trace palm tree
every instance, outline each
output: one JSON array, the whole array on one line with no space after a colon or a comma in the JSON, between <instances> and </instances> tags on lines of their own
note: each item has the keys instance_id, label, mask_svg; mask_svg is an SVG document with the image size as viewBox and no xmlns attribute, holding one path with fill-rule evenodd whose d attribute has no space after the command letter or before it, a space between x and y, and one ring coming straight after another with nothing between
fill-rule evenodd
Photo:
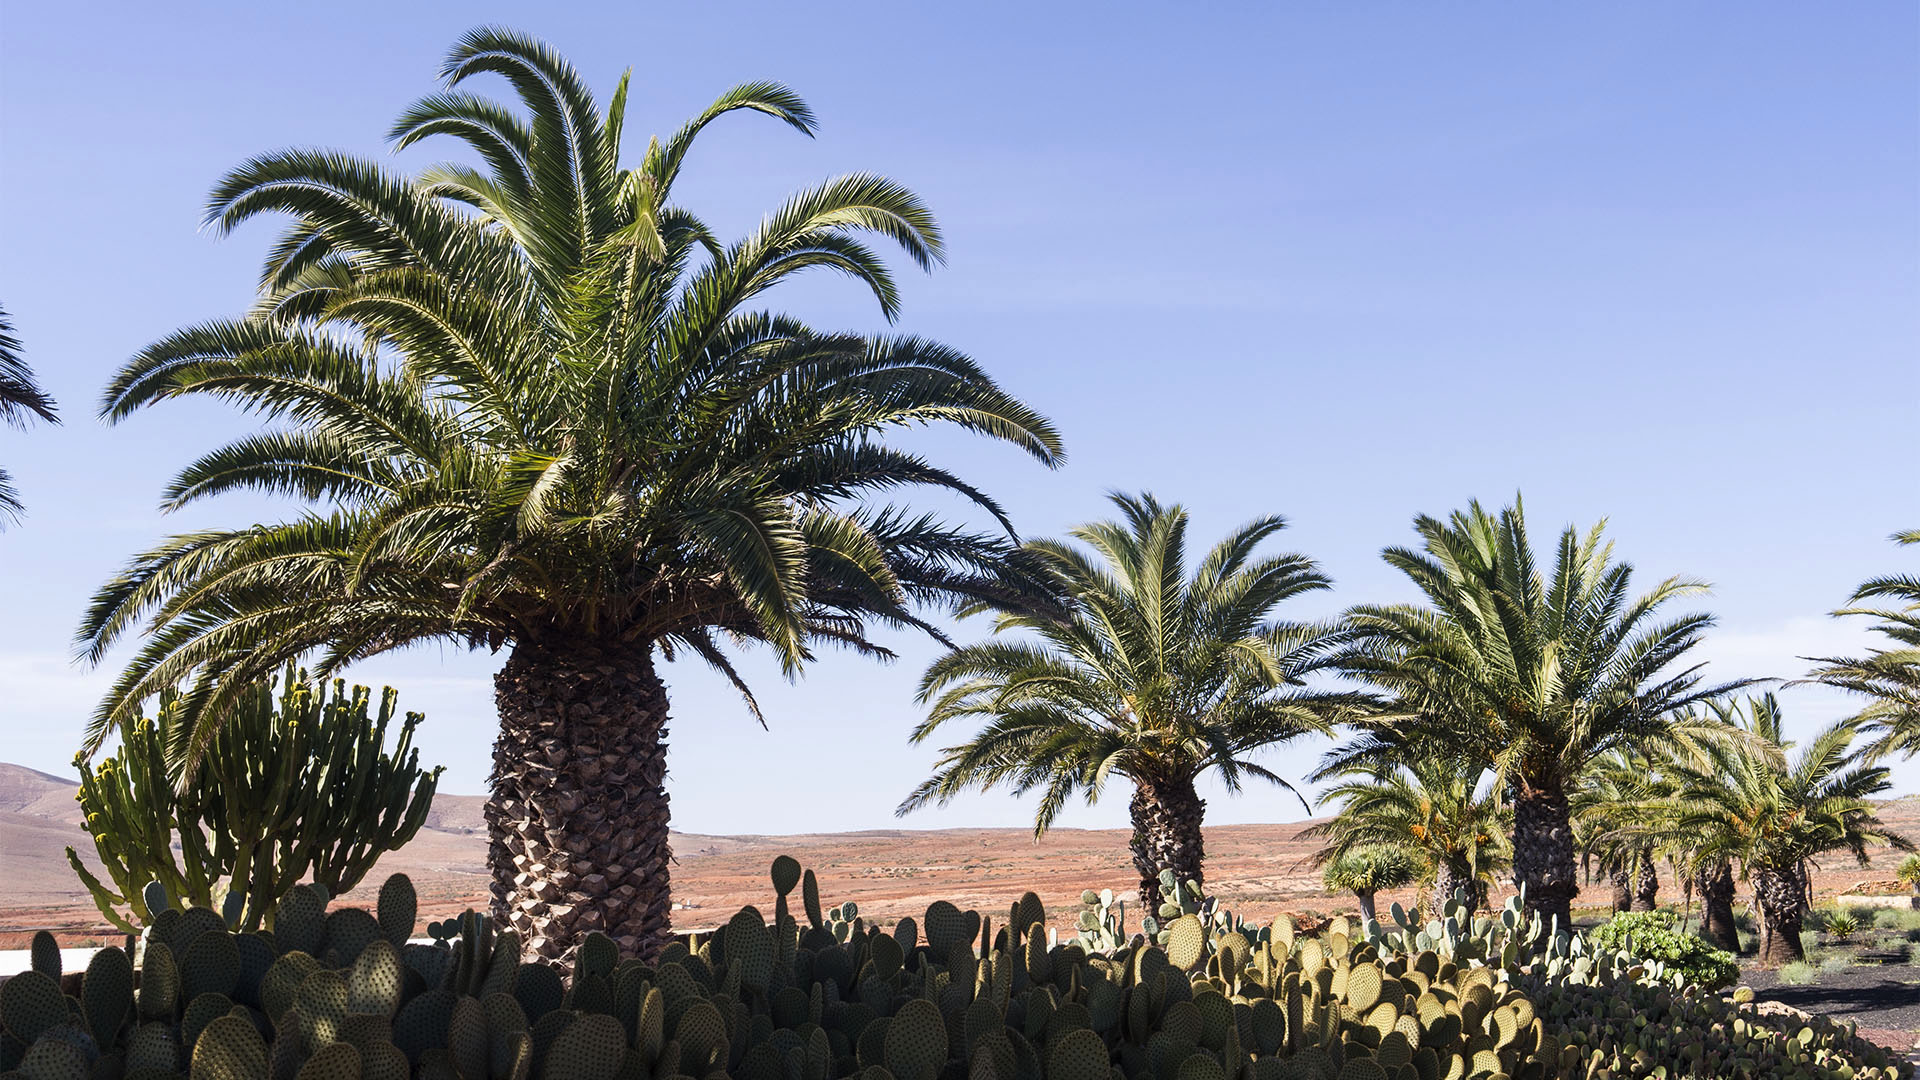
<instances>
[{"instance_id":1,"label":"palm tree","mask_svg":"<svg viewBox=\"0 0 1920 1080\"><path fill-rule=\"evenodd\" d=\"M1009 442L1051 466L1062 454L1054 429L951 348L919 338L826 333L752 305L770 288L811 267L839 271L872 291L889 320L900 308L896 281L862 234L897 243L922 268L941 259L942 238L928 209L904 187L870 174L841 177L795 194L743 239L725 244L670 195L691 145L710 121L744 109L811 133L814 116L790 90L768 82L737 86L629 168L620 163L627 80L601 105L569 64L545 45L507 30L479 29L454 47L443 70L447 89L410 107L391 132L399 147L439 134L455 135L485 166L444 165L407 177L366 161L311 150L272 153L243 164L216 186L208 220L224 232L263 213L291 213L294 224L271 252L252 313L179 331L142 351L109 385L102 414L115 421L164 398L223 397L282 422L189 464L165 494L169 508L238 488L297 496L315 508L283 522L179 535L142 554L98 592L78 637L94 662L145 620L150 637L94 715L94 738L152 694L186 679L198 746L256 676L316 650L322 675L362 658L432 640L510 652L495 681L500 726L487 811L494 913L538 954L564 958L586 931L603 930L629 951L649 956L669 938L667 694L654 660L695 656L725 674L759 713L722 645L765 645L791 674L823 643L883 657L872 626L931 628L916 611L932 603L1015 598L1012 536L972 533L864 497L879 489L922 484L957 492L1007 524L993 500L939 466L880 441L886 429L940 422ZM485 72L505 77L523 111L457 88Z\"/></svg>"},{"instance_id":2,"label":"palm tree","mask_svg":"<svg viewBox=\"0 0 1920 1080\"><path fill-rule=\"evenodd\" d=\"M1350 850L1326 863L1323 874L1323 883L1330 892L1354 892L1362 919L1377 922L1375 899L1377 893L1411 884L1419 878L1422 868L1421 861L1405 848L1390 845L1361 847Z\"/></svg>"},{"instance_id":3,"label":"palm tree","mask_svg":"<svg viewBox=\"0 0 1920 1080\"><path fill-rule=\"evenodd\" d=\"M1578 893L1570 792L1589 763L1615 747L1681 733L1674 711L1728 689L1701 686L1700 666L1678 667L1713 620L1699 613L1657 623L1655 616L1673 600L1705 590L1699 582L1671 577L1639 597L1631 594L1632 566L1614 561L1601 523L1583 536L1570 527L1563 532L1550 573L1539 573L1518 499L1514 506L1492 515L1477 502L1445 521L1422 515L1414 523L1424 549L1388 548L1384 559L1407 575L1426 597L1425 605L1361 605L1348 613L1354 639L1340 666L1395 698L1332 763L1337 768L1392 762L1399 747L1444 747L1494 771L1513 808L1513 866L1530 910L1568 926L1570 900Z\"/></svg>"},{"instance_id":4,"label":"palm tree","mask_svg":"<svg viewBox=\"0 0 1920 1080\"><path fill-rule=\"evenodd\" d=\"M1768 694L1750 700L1744 710L1728 704L1719 713L1751 738L1702 745L1693 765L1684 764L1676 776L1678 791L1672 800L1671 831L1690 838L1696 859L1736 861L1752 884L1761 920L1760 960L1770 966L1805 958L1799 935L1809 900L1808 865L1829 852L1847 851L1865 866L1868 844L1884 843L1908 851L1913 845L1878 821L1869 799L1891 787L1888 768L1869 764L1866 752L1853 746L1864 725L1858 718L1845 719L1823 730L1790 760L1784 753L1794 745L1783 738L1782 712L1774 695Z\"/></svg>"},{"instance_id":5,"label":"palm tree","mask_svg":"<svg viewBox=\"0 0 1920 1080\"><path fill-rule=\"evenodd\" d=\"M1901 752L1910 757L1920 752L1920 577L1900 575L1872 579L1860 585L1851 598L1854 605L1835 612L1836 616L1864 616L1877 620L1871 629L1889 640L1890 648L1870 650L1866 656L1854 658L1820 658L1811 678L1867 697L1871 702L1859 716L1866 728L1881 735L1869 751L1876 755ZM1920 544L1920 529L1895 534L1893 539L1901 545Z\"/></svg>"},{"instance_id":6,"label":"palm tree","mask_svg":"<svg viewBox=\"0 0 1920 1080\"><path fill-rule=\"evenodd\" d=\"M38 385L21 352L21 346L5 310L0 307L0 421L10 426L25 427L33 416L51 423L59 424L55 402ZM6 470L0 469L0 529L9 519L17 521L24 508Z\"/></svg>"},{"instance_id":7,"label":"palm tree","mask_svg":"<svg viewBox=\"0 0 1920 1080\"><path fill-rule=\"evenodd\" d=\"M1654 843L1633 829L1643 820L1645 804L1667 794L1668 778L1656 764L1650 747L1618 746L1589 764L1570 800L1576 839L1583 860L1592 861L1613 883L1615 911L1653 911L1658 905L1658 868Z\"/></svg>"},{"instance_id":8,"label":"palm tree","mask_svg":"<svg viewBox=\"0 0 1920 1080\"><path fill-rule=\"evenodd\" d=\"M1386 845L1402 846L1418 853L1422 858L1421 880L1429 886L1429 906L1438 917L1457 891L1464 889L1475 908L1485 903L1489 879L1509 862L1504 837L1510 826L1510 813L1497 786L1482 788L1484 769L1441 753L1402 754L1402 763L1380 768L1324 769L1312 779L1317 782L1344 776L1349 778L1322 796L1341 805L1338 813L1300 833L1302 838L1328 841L1314 857L1317 864L1326 865L1348 857L1353 852Z\"/></svg>"},{"instance_id":9,"label":"palm tree","mask_svg":"<svg viewBox=\"0 0 1920 1080\"><path fill-rule=\"evenodd\" d=\"M1010 787L1017 793L1040 790L1034 833L1041 836L1076 792L1095 803L1112 775L1132 782L1133 857L1147 911L1159 908L1159 871L1170 867L1181 880L1202 881L1204 805L1195 782L1210 771L1235 794L1248 777L1292 787L1250 756L1353 715L1364 697L1307 688L1302 681L1323 668L1341 636L1333 627L1273 620L1272 610L1292 597L1330 585L1311 560L1295 553L1256 558L1256 547L1285 526L1280 516L1262 517L1228 534L1187 575L1187 513L1152 497L1112 496L1124 520L1084 524L1070 534L1094 551L1052 539L1025 545L1064 596L1065 612L1035 612L996 603L995 635L1028 634L1024 641L1003 636L954 650L931 665L921 682L920 701L932 706L911 737L921 743L950 722L979 720L984 725L966 741L944 749L931 776L898 807L901 815L972 788Z\"/></svg>"}]
</instances>

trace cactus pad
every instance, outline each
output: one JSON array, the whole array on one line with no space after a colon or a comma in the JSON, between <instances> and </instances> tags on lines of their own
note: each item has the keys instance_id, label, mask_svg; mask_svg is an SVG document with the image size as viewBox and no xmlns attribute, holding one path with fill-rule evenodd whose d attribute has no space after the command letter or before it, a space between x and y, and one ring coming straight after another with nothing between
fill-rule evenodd
<instances>
[{"instance_id":1,"label":"cactus pad","mask_svg":"<svg viewBox=\"0 0 1920 1080\"><path fill-rule=\"evenodd\" d=\"M616 1019L600 1014L580 1016L571 1023L554 1039L545 1056L543 1074L544 1080L614 1080L621 1068L625 1054L624 1028Z\"/></svg>"},{"instance_id":2,"label":"cactus pad","mask_svg":"<svg viewBox=\"0 0 1920 1080\"><path fill-rule=\"evenodd\" d=\"M69 1020L69 1012L66 1000L56 980L39 971L30 969L0 984L0 1023L10 1035L23 1044L31 1046L42 1033Z\"/></svg>"}]
</instances>

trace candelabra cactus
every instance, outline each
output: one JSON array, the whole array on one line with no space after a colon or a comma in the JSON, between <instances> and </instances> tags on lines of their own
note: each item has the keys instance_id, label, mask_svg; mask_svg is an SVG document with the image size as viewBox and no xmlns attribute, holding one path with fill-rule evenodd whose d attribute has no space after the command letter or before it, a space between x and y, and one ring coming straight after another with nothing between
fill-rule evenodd
<instances>
[{"instance_id":1,"label":"candelabra cactus","mask_svg":"<svg viewBox=\"0 0 1920 1080\"><path fill-rule=\"evenodd\" d=\"M199 756L189 759L178 694L163 693L156 713L121 724L119 750L95 766L75 758L82 779L77 793L106 881L89 870L72 847L66 851L71 864L109 921L129 932L157 917L145 887L156 882L171 905L220 909L230 927L252 930L269 924L282 898L306 877L334 896L355 886L383 854L411 840L426 818L441 769L423 770L411 741L422 714L406 713L391 752L384 747L396 715L397 693L387 688L375 709L367 687L312 682L289 667L276 697L271 681L253 686Z\"/></svg>"}]
</instances>

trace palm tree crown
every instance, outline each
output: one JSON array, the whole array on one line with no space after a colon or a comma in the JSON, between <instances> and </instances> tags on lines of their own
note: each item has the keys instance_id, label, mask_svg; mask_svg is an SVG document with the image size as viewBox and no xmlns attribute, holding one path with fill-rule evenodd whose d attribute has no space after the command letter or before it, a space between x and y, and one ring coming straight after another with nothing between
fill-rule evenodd
<instances>
[{"instance_id":1,"label":"palm tree crown","mask_svg":"<svg viewBox=\"0 0 1920 1080\"><path fill-rule=\"evenodd\" d=\"M1327 841L1314 860L1325 866L1358 850L1385 845L1400 846L1418 852L1423 858L1420 880L1431 886L1430 904L1440 915L1457 890L1465 888L1472 902L1483 902L1487 877L1507 865L1506 839L1511 817L1498 785L1481 785L1484 768L1440 753L1409 754L1404 764L1381 769L1355 769L1317 774L1315 780L1347 777L1321 797L1340 806L1335 815L1305 830L1300 836Z\"/></svg>"},{"instance_id":2,"label":"palm tree crown","mask_svg":"<svg viewBox=\"0 0 1920 1080\"><path fill-rule=\"evenodd\" d=\"M1642 595L1632 594L1632 565L1614 560L1601 523L1583 536L1571 526L1562 532L1552 567L1543 576L1528 538L1522 504L1491 514L1477 502L1445 521L1422 515L1415 523L1423 549L1388 548L1383 557L1421 589L1425 605L1362 605L1349 611L1355 641L1342 658L1344 669L1393 696L1395 703L1334 760L1335 767L1391 764L1426 746L1469 757L1492 769L1509 794L1515 811L1514 861L1531 909L1565 920L1577 889L1568 803L1568 789L1589 761L1617 746L1677 732L1673 711L1729 688L1702 686L1701 665L1680 666L1713 619L1697 612L1660 622L1658 615L1673 600L1704 591L1703 583L1670 577Z\"/></svg>"},{"instance_id":3,"label":"palm tree crown","mask_svg":"<svg viewBox=\"0 0 1920 1080\"><path fill-rule=\"evenodd\" d=\"M9 426L24 426L34 417L57 425L59 421L54 400L40 388L22 354L20 342L4 309L0 309L0 421ZM24 508L6 470L0 470L0 528L10 519L17 520Z\"/></svg>"},{"instance_id":4,"label":"palm tree crown","mask_svg":"<svg viewBox=\"0 0 1920 1080\"><path fill-rule=\"evenodd\" d=\"M1765 922L1761 958L1770 963L1801 959L1800 924L1808 899L1806 865L1830 852L1845 851L1865 866L1870 845L1883 843L1911 851L1912 844L1880 823L1869 800L1890 787L1889 769L1872 763L1855 743L1863 726L1857 718L1845 719L1822 730L1790 759L1785 753L1795 746L1784 738L1782 711L1774 694L1765 694L1745 704L1714 703L1713 716L1749 737L1701 744L1695 754L1675 758L1677 792L1672 798L1665 828L1672 836L1685 837L1695 860L1728 859L1738 863L1752 880Z\"/></svg>"},{"instance_id":5,"label":"palm tree crown","mask_svg":"<svg viewBox=\"0 0 1920 1080\"><path fill-rule=\"evenodd\" d=\"M1877 620L1871 629L1887 639L1889 647L1870 650L1866 656L1853 658L1822 658L1811 678L1868 697L1870 702L1859 718L1881 736L1872 749L1873 754L1902 753L1910 757L1920 752L1920 576L1897 575L1870 579L1854 592L1851 605L1834 613L1840 616L1863 616ZM1920 544L1920 529L1896 534L1893 539L1901 545Z\"/></svg>"},{"instance_id":6,"label":"palm tree crown","mask_svg":"<svg viewBox=\"0 0 1920 1080\"><path fill-rule=\"evenodd\" d=\"M1093 552L1062 541L1038 540L1025 546L1064 597L1064 612L998 608L994 639L954 650L929 667L919 697L932 705L912 737L923 742L950 722L982 721L974 736L943 751L933 774L901 804L901 814L976 787L1041 792L1034 828L1043 833L1077 792L1092 804L1115 775L1134 784L1134 854L1145 899L1157 896L1157 873L1170 866L1182 880L1201 878L1200 820L1204 807L1194 781L1210 771L1233 793L1250 777L1287 786L1287 781L1253 759L1258 752L1310 731L1321 731L1359 706L1361 696L1309 688L1303 680L1325 667L1340 634L1327 626L1276 620L1272 610L1291 597L1328 587L1328 579L1303 555L1256 556L1258 546L1285 526L1278 516L1263 517L1230 533L1189 574L1186 565L1187 514L1148 496L1113 496L1123 520L1091 523L1071 532Z\"/></svg>"},{"instance_id":7,"label":"palm tree crown","mask_svg":"<svg viewBox=\"0 0 1920 1080\"><path fill-rule=\"evenodd\" d=\"M693 653L740 683L722 644L764 643L791 672L822 642L884 655L867 636L871 624L927 626L914 611L923 602L1006 596L1012 542L862 499L882 489L924 484L956 491L1006 523L994 501L943 468L880 441L888 429L943 422L1009 442L1051 466L1063 453L1055 430L954 349L916 337L828 333L753 306L767 290L809 268L836 270L871 290L889 320L900 308L895 278L865 237L891 242L923 269L942 259L942 237L929 210L907 188L872 174L847 175L793 195L745 238L726 244L671 197L694 139L718 116L752 110L810 134L814 115L792 91L770 82L737 86L669 138L653 140L631 168L621 165L627 80L603 107L549 47L506 30L478 29L454 47L442 72L447 88L407 109L390 133L401 148L438 134L457 137L485 166L443 165L406 177L364 160L310 150L272 153L243 164L216 186L207 220L223 232L264 213L289 213L294 223L270 254L252 313L179 331L142 351L109 385L102 411L112 421L162 399L200 394L227 399L280 423L191 463L165 493L169 508L240 488L296 496L319 505L283 523L179 535L138 557L98 593L79 638L95 661L144 620L151 636L96 713L95 736L149 695L189 677L200 742L250 678L317 649L321 671L428 639L516 650L500 685L504 769L569 720L507 713L563 702L540 683L564 668L592 714L645 699L642 741L597 748L608 762L660 754L665 698L650 656ZM607 783L596 772L544 794L501 795L503 820L526 822L538 798L577 799L571 783ZM520 98L520 111L459 89L470 77L502 75ZM607 670L639 680L615 694L589 689ZM635 811L664 847L665 805ZM595 845L615 844L621 828L607 824Z\"/></svg>"}]
</instances>

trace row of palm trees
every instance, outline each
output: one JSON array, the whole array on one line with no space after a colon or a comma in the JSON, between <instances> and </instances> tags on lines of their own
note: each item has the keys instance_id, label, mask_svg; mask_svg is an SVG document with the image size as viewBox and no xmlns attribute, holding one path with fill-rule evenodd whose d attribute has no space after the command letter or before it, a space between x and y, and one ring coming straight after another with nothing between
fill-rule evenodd
<instances>
[{"instance_id":1,"label":"row of palm trees","mask_svg":"<svg viewBox=\"0 0 1920 1080\"><path fill-rule=\"evenodd\" d=\"M1397 778L1491 817L1459 830L1427 808L1447 881L1472 881L1506 849L1534 907L1564 917L1576 886L1572 798L1594 760L1704 725L1686 711L1726 693L1684 663L1710 620L1661 613L1699 585L1671 580L1637 596L1598 532L1564 535L1551 572L1537 571L1519 508L1417 521L1424 547L1386 553L1426 594L1423 604L1356 608L1330 624L1278 620L1278 604L1329 584L1310 559L1257 552L1283 522L1265 517L1217 544L1187 573L1185 514L1145 496L1118 501L1125 521L1084 527L1073 543L1021 543L995 500L940 464L886 444L892 429L943 423L1010 444L1049 468L1065 460L1055 427L955 349L920 337L823 331L760 305L766 291L810 269L835 271L871 293L889 322L900 311L899 287L876 242L929 269L944 252L939 225L914 193L880 176L853 173L795 193L743 238L723 240L677 198L682 167L709 123L753 112L810 135L816 118L797 94L773 82L738 85L678 130L626 155L627 80L603 101L554 49L508 29L482 28L463 37L442 66L443 87L405 110L388 133L397 148L451 136L468 158L410 173L348 155L300 149L248 160L215 185L206 220L222 232L263 216L289 218L246 314L181 329L141 351L109 383L99 411L113 423L174 397L213 396L265 417L266 428L190 462L164 491L167 510L236 490L294 498L304 509L281 520L174 535L135 557L98 591L77 632L80 654L97 664L129 640L138 645L91 720L90 747L162 689L183 685L188 750L203 747L250 682L300 660L325 677L360 659L432 640L509 653L495 681L499 722L488 816L494 913L536 953L563 958L592 929L645 956L669 940L667 691L655 661L693 657L721 671L759 714L730 650L765 646L791 673L828 645L886 657L874 629L917 627L949 645L936 614L987 610L1004 633L944 656L926 675L920 740L955 722L979 723L902 808L997 784L1040 793L1039 825L1118 774L1133 785L1134 855L1149 893L1161 868L1202 875L1200 775L1287 782L1255 758L1309 730L1354 733L1323 772ZM996 526L978 531L915 512L885 494L923 486L959 494ZM470 91L480 77L504 79L512 105ZM1866 721L1892 732L1912 711Z\"/></svg>"},{"instance_id":2,"label":"row of palm trees","mask_svg":"<svg viewBox=\"0 0 1920 1080\"><path fill-rule=\"evenodd\" d=\"M1036 832L1043 832L1073 796L1096 802L1113 776L1132 782L1133 849L1144 901L1157 906L1159 868L1203 881L1200 777L1211 772L1232 793L1250 776L1291 787L1250 756L1310 733L1349 732L1311 779L1338 782L1325 796L1339 811L1303 834L1325 842L1317 859L1369 909L1373 892L1400 884L1393 849L1411 854L1436 909L1462 889L1480 904L1495 873L1509 867L1532 909L1567 923L1583 860L1615 881L1618 908L1652 909L1662 862L1676 865L1701 894L1713 936L1737 949L1731 916L1734 869L1753 883L1765 962L1798 958L1810 860L1840 850L1866 861L1868 845L1911 846L1876 820L1870 799L1890 786L1884 755L1912 746L1911 718L1890 713L1882 696L1863 714L1828 727L1792 757L1775 696L1733 699L1750 681L1708 685L1690 654L1712 622L1705 614L1664 615L1667 604L1704 586L1674 578L1636 595L1631 565L1614 560L1601 529L1563 532L1551 567L1540 569L1519 503L1494 515L1477 504L1447 520L1417 519L1423 547L1384 553L1424 594L1424 604L1353 607L1338 621L1293 624L1274 615L1283 600L1328 584L1303 555L1257 556L1256 546L1282 526L1265 517L1228 535L1187 572L1185 511L1147 497L1116 496L1122 520L1084 525L1072 534L1091 551L1050 540L1027 545L1062 586L1064 612L999 612L991 640L952 651L929 668L921 692L931 708L915 739L956 721L978 723L901 807L902 813L976 787L1040 792ZM1842 685L1857 669L1889 670L1885 652L1861 661L1827 661L1820 674Z\"/></svg>"}]
</instances>

